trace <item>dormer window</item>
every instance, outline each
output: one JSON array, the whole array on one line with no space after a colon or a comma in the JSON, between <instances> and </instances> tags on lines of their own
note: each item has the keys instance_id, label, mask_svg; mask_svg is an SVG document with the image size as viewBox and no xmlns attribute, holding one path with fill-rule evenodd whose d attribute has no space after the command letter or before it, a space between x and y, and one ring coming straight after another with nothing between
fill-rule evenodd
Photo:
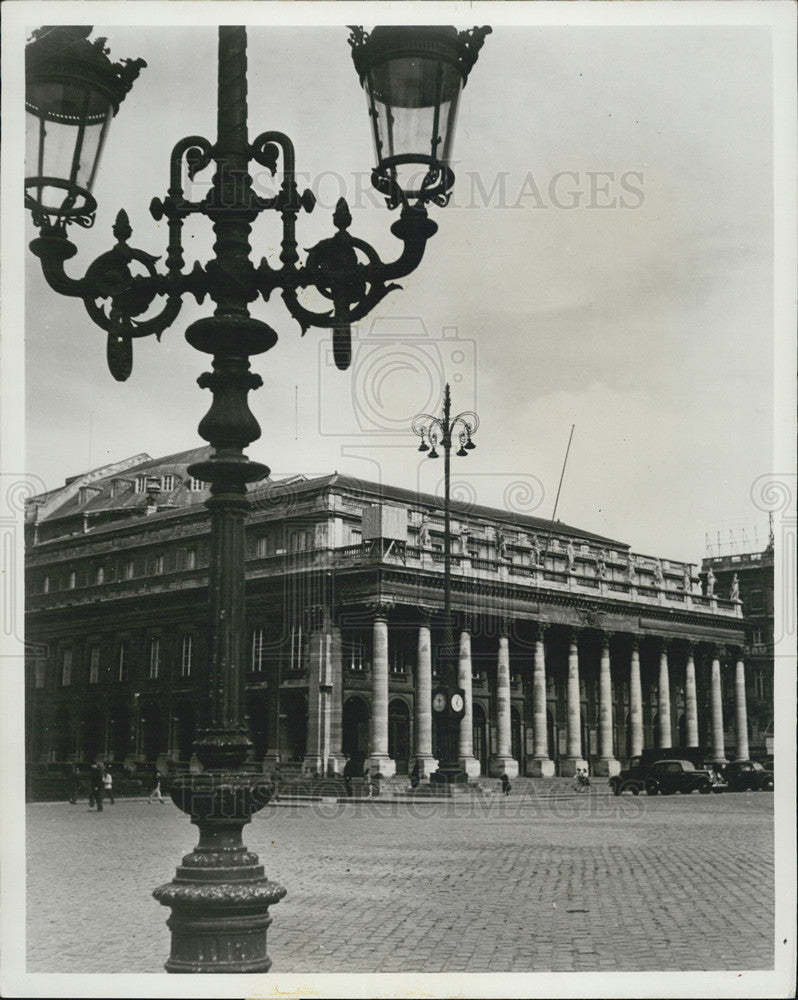
<instances>
[{"instance_id":1,"label":"dormer window","mask_svg":"<svg viewBox=\"0 0 798 1000\"><path fill-rule=\"evenodd\" d=\"M167 474L162 477L162 481L161 485L164 492L172 492L175 488L175 477L171 474Z\"/></svg>"},{"instance_id":2,"label":"dormer window","mask_svg":"<svg viewBox=\"0 0 798 1000\"><path fill-rule=\"evenodd\" d=\"M205 483L198 479L192 477L190 481L190 492L198 492L203 491L206 487Z\"/></svg>"},{"instance_id":3,"label":"dormer window","mask_svg":"<svg viewBox=\"0 0 798 1000\"><path fill-rule=\"evenodd\" d=\"M140 493L146 492L147 486L147 475L137 475L135 481L135 492Z\"/></svg>"}]
</instances>

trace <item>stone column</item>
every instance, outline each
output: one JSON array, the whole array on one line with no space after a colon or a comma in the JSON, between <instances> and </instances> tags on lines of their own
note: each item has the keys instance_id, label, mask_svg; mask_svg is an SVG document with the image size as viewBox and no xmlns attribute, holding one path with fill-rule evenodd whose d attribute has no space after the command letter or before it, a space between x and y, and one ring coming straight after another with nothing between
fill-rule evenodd
<instances>
[{"instance_id":1,"label":"stone column","mask_svg":"<svg viewBox=\"0 0 798 1000\"><path fill-rule=\"evenodd\" d=\"M722 703L721 672L721 666L720 662L721 650L717 647L712 651L710 700L711 706L711 758L716 763L726 763Z\"/></svg>"},{"instance_id":2,"label":"stone column","mask_svg":"<svg viewBox=\"0 0 798 1000\"><path fill-rule=\"evenodd\" d=\"M735 724L737 741L736 760L744 761L749 759L749 754L745 681L745 670L741 651L738 651L736 660L735 677Z\"/></svg>"},{"instance_id":3,"label":"stone column","mask_svg":"<svg viewBox=\"0 0 798 1000\"><path fill-rule=\"evenodd\" d=\"M372 662L372 699L370 729L370 752L365 765L371 769L372 777L377 771L385 777L392 777L395 773L395 762L388 756L388 706L389 694L388 690L389 674L388 639L388 607L380 604L374 612Z\"/></svg>"},{"instance_id":4,"label":"stone column","mask_svg":"<svg viewBox=\"0 0 798 1000\"><path fill-rule=\"evenodd\" d=\"M561 760L560 771L562 775L571 776L575 774L577 767L587 767L587 762L582 758L581 731L580 695L578 640L577 630L573 630L570 637L568 664L568 673L566 693L567 705L567 750L566 757Z\"/></svg>"},{"instance_id":5,"label":"stone column","mask_svg":"<svg viewBox=\"0 0 798 1000\"><path fill-rule=\"evenodd\" d=\"M433 756L432 745L432 721L431 698L432 680L430 615L428 609L420 609L420 622L418 636L417 670L415 694L415 756L419 763L419 772L422 777L427 776L437 770L438 762Z\"/></svg>"},{"instance_id":6,"label":"stone column","mask_svg":"<svg viewBox=\"0 0 798 1000\"><path fill-rule=\"evenodd\" d=\"M605 631L602 638L599 679L599 725L598 730L599 758L594 767L594 774L599 775L615 775L620 773L620 763L615 757L613 751L612 700L612 686L609 642L611 634Z\"/></svg>"},{"instance_id":7,"label":"stone column","mask_svg":"<svg viewBox=\"0 0 798 1000\"><path fill-rule=\"evenodd\" d=\"M509 652L509 640L507 623L502 622L498 643L496 700L497 722L497 752L490 757L489 771L492 776L499 777L505 773L511 778L517 776L519 772L518 762L511 755L511 698Z\"/></svg>"},{"instance_id":8,"label":"stone column","mask_svg":"<svg viewBox=\"0 0 798 1000\"><path fill-rule=\"evenodd\" d=\"M545 657L545 625L536 625L537 631L534 650L532 700L533 724L533 758L527 762L527 773L532 776L550 777L554 776L554 762L550 759L548 750L546 670Z\"/></svg>"},{"instance_id":9,"label":"stone column","mask_svg":"<svg viewBox=\"0 0 798 1000\"><path fill-rule=\"evenodd\" d=\"M342 748L343 680L343 658L341 629L339 625L330 619L328 623L328 640L327 653L331 686L329 698L329 749L327 761L328 774L342 774L346 763Z\"/></svg>"},{"instance_id":10,"label":"stone column","mask_svg":"<svg viewBox=\"0 0 798 1000\"><path fill-rule=\"evenodd\" d=\"M685 711L686 733L686 746L691 747L696 747L700 745L699 739L695 666L694 655L694 644L690 643L688 647L687 658L685 670Z\"/></svg>"},{"instance_id":11,"label":"stone column","mask_svg":"<svg viewBox=\"0 0 798 1000\"><path fill-rule=\"evenodd\" d=\"M632 646L630 666L630 753L632 757L641 755L644 746L644 736L642 696L639 649L639 636L635 635L632 638Z\"/></svg>"},{"instance_id":12,"label":"stone column","mask_svg":"<svg viewBox=\"0 0 798 1000\"><path fill-rule=\"evenodd\" d=\"M307 609L306 624L308 632L307 655L308 685L308 719L305 757L302 764L302 774L317 773L321 778L326 776L328 755L330 750L330 696L332 688L332 674L329 653L329 624L326 609L321 606L314 606Z\"/></svg>"},{"instance_id":13,"label":"stone column","mask_svg":"<svg viewBox=\"0 0 798 1000\"><path fill-rule=\"evenodd\" d=\"M662 639L660 654L658 685L658 719L657 736L659 749L672 748L671 718L669 672L667 643Z\"/></svg>"},{"instance_id":14,"label":"stone column","mask_svg":"<svg viewBox=\"0 0 798 1000\"><path fill-rule=\"evenodd\" d=\"M469 628L462 628L460 633L458 667L458 686L465 691L465 713L460 724L459 749L459 763L469 778L479 776L481 772L481 764L473 757L473 707L472 682L471 637Z\"/></svg>"}]
</instances>

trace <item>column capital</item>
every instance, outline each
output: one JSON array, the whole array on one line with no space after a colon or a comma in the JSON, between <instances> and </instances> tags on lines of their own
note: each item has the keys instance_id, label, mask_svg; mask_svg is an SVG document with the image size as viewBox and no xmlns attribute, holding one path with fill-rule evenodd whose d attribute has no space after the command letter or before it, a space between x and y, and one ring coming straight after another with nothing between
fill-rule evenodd
<instances>
[{"instance_id":1,"label":"column capital","mask_svg":"<svg viewBox=\"0 0 798 1000\"><path fill-rule=\"evenodd\" d=\"M305 613L305 617L306 627L312 631L320 630L323 626L324 622L326 609L324 605L316 605L306 606Z\"/></svg>"},{"instance_id":2,"label":"column capital","mask_svg":"<svg viewBox=\"0 0 798 1000\"><path fill-rule=\"evenodd\" d=\"M686 644L686 651L689 658L695 658L697 644L695 640L689 639L685 640Z\"/></svg>"},{"instance_id":3,"label":"column capital","mask_svg":"<svg viewBox=\"0 0 798 1000\"><path fill-rule=\"evenodd\" d=\"M641 641L642 636L638 633L631 633L630 636L631 642L631 646L633 651L639 652Z\"/></svg>"},{"instance_id":4,"label":"column capital","mask_svg":"<svg viewBox=\"0 0 798 1000\"><path fill-rule=\"evenodd\" d=\"M549 630L551 626L549 622L537 621L532 624L534 638L536 642L544 642L546 633Z\"/></svg>"},{"instance_id":5,"label":"column capital","mask_svg":"<svg viewBox=\"0 0 798 1000\"><path fill-rule=\"evenodd\" d=\"M393 601L385 599L368 601L366 605L373 620L387 620L388 616L395 606Z\"/></svg>"},{"instance_id":6,"label":"column capital","mask_svg":"<svg viewBox=\"0 0 798 1000\"><path fill-rule=\"evenodd\" d=\"M512 629L512 620L505 616L500 616L498 619L498 636L507 638L510 636Z\"/></svg>"},{"instance_id":7,"label":"column capital","mask_svg":"<svg viewBox=\"0 0 798 1000\"><path fill-rule=\"evenodd\" d=\"M467 612L462 612L454 616L453 627L462 632L472 632L473 617L471 613Z\"/></svg>"},{"instance_id":8,"label":"column capital","mask_svg":"<svg viewBox=\"0 0 798 1000\"><path fill-rule=\"evenodd\" d=\"M416 624L421 627L425 627L429 628L432 624L433 616L431 609L425 606L423 607L417 607L415 610Z\"/></svg>"},{"instance_id":9,"label":"column capital","mask_svg":"<svg viewBox=\"0 0 798 1000\"><path fill-rule=\"evenodd\" d=\"M730 658L736 661L743 661L744 659L743 652L744 654L744 648L739 645L736 645L728 647L728 654Z\"/></svg>"},{"instance_id":10,"label":"column capital","mask_svg":"<svg viewBox=\"0 0 798 1000\"><path fill-rule=\"evenodd\" d=\"M568 638L569 644L578 646L579 642L580 636L583 630L580 628L572 626L568 632Z\"/></svg>"},{"instance_id":11,"label":"column capital","mask_svg":"<svg viewBox=\"0 0 798 1000\"><path fill-rule=\"evenodd\" d=\"M614 632L610 630L600 630L600 638L601 644L603 649L608 649L610 641L614 634Z\"/></svg>"}]
</instances>

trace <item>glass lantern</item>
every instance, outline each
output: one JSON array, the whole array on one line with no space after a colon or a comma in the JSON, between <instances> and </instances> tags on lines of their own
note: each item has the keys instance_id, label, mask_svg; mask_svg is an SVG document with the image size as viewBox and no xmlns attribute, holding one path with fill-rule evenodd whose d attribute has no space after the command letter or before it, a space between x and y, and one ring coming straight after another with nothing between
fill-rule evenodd
<instances>
[{"instance_id":1,"label":"glass lantern","mask_svg":"<svg viewBox=\"0 0 798 1000\"><path fill-rule=\"evenodd\" d=\"M89 42L90 27L58 26L36 30L26 49L26 159L25 202L39 226L62 227L73 221L90 226L97 203L91 193L110 122L144 63L140 60L125 60L115 65L108 60L103 37Z\"/></svg>"},{"instance_id":2,"label":"glass lantern","mask_svg":"<svg viewBox=\"0 0 798 1000\"><path fill-rule=\"evenodd\" d=\"M381 26L368 33L361 28L352 28L351 44L354 63L366 94L377 163L371 179L392 206L413 201L418 205L430 201L446 205L454 178L450 164L460 94L490 27L458 33L452 26Z\"/></svg>"}]
</instances>

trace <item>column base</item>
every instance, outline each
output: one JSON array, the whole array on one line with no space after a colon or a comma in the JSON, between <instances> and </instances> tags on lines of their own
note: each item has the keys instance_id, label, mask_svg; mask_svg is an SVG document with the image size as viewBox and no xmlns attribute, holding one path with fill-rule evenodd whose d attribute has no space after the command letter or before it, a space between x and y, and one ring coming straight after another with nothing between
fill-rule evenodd
<instances>
[{"instance_id":1,"label":"column base","mask_svg":"<svg viewBox=\"0 0 798 1000\"><path fill-rule=\"evenodd\" d=\"M317 755L309 756L306 755L302 762L301 772L303 776L310 776L315 775L319 777L324 777L324 761L322 757Z\"/></svg>"},{"instance_id":2,"label":"column base","mask_svg":"<svg viewBox=\"0 0 798 1000\"><path fill-rule=\"evenodd\" d=\"M587 761L581 758L565 757L567 758L561 758L559 768L561 776L569 777L575 775L577 768L588 769Z\"/></svg>"},{"instance_id":3,"label":"column base","mask_svg":"<svg viewBox=\"0 0 798 1000\"><path fill-rule=\"evenodd\" d=\"M594 764L594 768L593 772L595 776L614 776L620 774L621 769L620 762L614 758L599 758Z\"/></svg>"},{"instance_id":4,"label":"column base","mask_svg":"<svg viewBox=\"0 0 798 1000\"><path fill-rule=\"evenodd\" d=\"M341 754L332 754L328 757L327 764L327 777L342 775L346 762L346 758Z\"/></svg>"},{"instance_id":5,"label":"column base","mask_svg":"<svg viewBox=\"0 0 798 1000\"><path fill-rule=\"evenodd\" d=\"M542 777L547 778L554 777L555 773L555 762L548 758L532 758L527 760L526 775L532 777Z\"/></svg>"},{"instance_id":6,"label":"column base","mask_svg":"<svg viewBox=\"0 0 798 1000\"><path fill-rule=\"evenodd\" d=\"M724 765L728 763L728 759L723 755L712 755L706 759L709 759L712 763L720 765Z\"/></svg>"},{"instance_id":7,"label":"column base","mask_svg":"<svg viewBox=\"0 0 798 1000\"><path fill-rule=\"evenodd\" d=\"M379 773L385 778L393 777L396 773L396 764L394 760L386 755L373 755L368 757L364 763L364 769L369 768L371 773L371 777L374 778L375 774Z\"/></svg>"},{"instance_id":8,"label":"column base","mask_svg":"<svg viewBox=\"0 0 798 1000\"><path fill-rule=\"evenodd\" d=\"M439 760L431 756L426 756L416 755L415 759L418 761L419 767L419 778L427 778L438 770L439 764Z\"/></svg>"},{"instance_id":9,"label":"column base","mask_svg":"<svg viewBox=\"0 0 798 1000\"><path fill-rule=\"evenodd\" d=\"M477 759L471 756L472 757L460 757L459 762L461 767L465 772L469 778L478 778L481 774L481 764Z\"/></svg>"},{"instance_id":10,"label":"column base","mask_svg":"<svg viewBox=\"0 0 798 1000\"><path fill-rule=\"evenodd\" d=\"M489 761L488 774L492 777L501 777L504 773L510 778L514 778L518 776L519 772L519 766L517 761L510 756L492 755Z\"/></svg>"}]
</instances>

